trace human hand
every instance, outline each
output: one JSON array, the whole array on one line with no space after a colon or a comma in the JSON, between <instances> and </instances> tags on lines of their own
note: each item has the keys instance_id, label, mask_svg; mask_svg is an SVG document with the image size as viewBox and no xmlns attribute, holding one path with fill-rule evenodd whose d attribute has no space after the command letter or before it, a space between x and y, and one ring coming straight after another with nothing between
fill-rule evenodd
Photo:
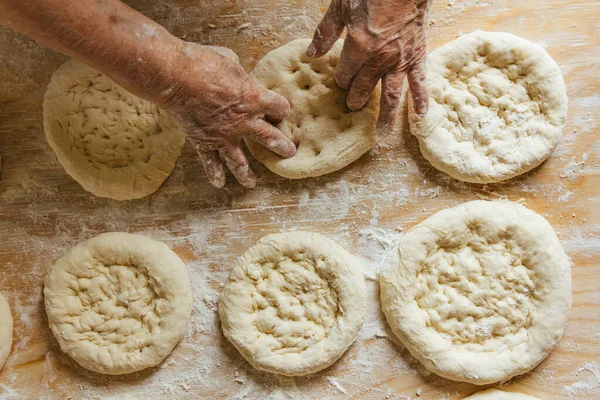
<instances>
[{"instance_id":1,"label":"human hand","mask_svg":"<svg viewBox=\"0 0 600 400\"><path fill-rule=\"evenodd\" d=\"M379 132L388 132L393 128L399 104L404 76L408 78L409 88L413 98L415 112L423 117L428 111L429 98L426 83L427 23L429 10L432 0L332 0L328 10L315 32L312 42L307 51L308 57L320 57L327 53L346 28L347 33L335 79L340 88L349 89L346 103L351 110L358 110L364 106L381 78L382 86L379 117L377 127Z\"/></svg>"},{"instance_id":2,"label":"human hand","mask_svg":"<svg viewBox=\"0 0 600 400\"><path fill-rule=\"evenodd\" d=\"M188 139L200 157L206 174L210 182L217 187L222 187L226 181L223 165L223 161L239 182L246 187L254 187L256 183L255 175L249 167L248 161L241 145L241 137L248 137L284 157L292 157L296 151L296 145L269 122L282 120L289 111L289 103L284 97L261 86L239 65L237 57L233 51L222 47L201 46L193 43L184 43L182 51L183 56L175 62L181 64L180 73L173 77L173 82L164 89L156 102L177 120L187 134Z\"/></svg>"}]
</instances>

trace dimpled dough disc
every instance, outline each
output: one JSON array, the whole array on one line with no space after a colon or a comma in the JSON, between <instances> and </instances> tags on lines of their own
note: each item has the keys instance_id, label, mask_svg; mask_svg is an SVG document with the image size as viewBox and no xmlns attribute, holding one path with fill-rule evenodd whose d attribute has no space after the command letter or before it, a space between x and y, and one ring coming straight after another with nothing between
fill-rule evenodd
<instances>
[{"instance_id":1,"label":"dimpled dough disc","mask_svg":"<svg viewBox=\"0 0 600 400\"><path fill-rule=\"evenodd\" d=\"M274 373L291 376L305 375L319 371L331 365L342 356L354 341L364 320L366 309L366 293L361 267L357 260L334 242L318 234L303 232L292 232L266 236L244 254L234 266L220 298L219 311L224 334L254 367Z\"/></svg>"},{"instance_id":2,"label":"dimpled dough disc","mask_svg":"<svg viewBox=\"0 0 600 400\"><path fill-rule=\"evenodd\" d=\"M90 192L97 196L123 200L137 199L155 192L170 174L185 142L185 135L168 115L156 106L133 95L117 85L106 76L77 61L71 60L61 66L54 74L46 92L43 106L44 128L48 142L68 174Z\"/></svg>"},{"instance_id":3,"label":"dimpled dough disc","mask_svg":"<svg viewBox=\"0 0 600 400\"><path fill-rule=\"evenodd\" d=\"M540 400L538 398L523 394L515 392L507 392L501 391L494 389L490 389L478 392L462 400Z\"/></svg>"},{"instance_id":4,"label":"dimpled dough disc","mask_svg":"<svg viewBox=\"0 0 600 400\"><path fill-rule=\"evenodd\" d=\"M531 170L548 158L562 135L567 113L567 94L560 70L549 54L540 46L512 34L477 31L462 36L434 51L428 58L428 83L430 94L430 110L422 120L414 113L412 105L408 107L411 132L417 137L423 156L436 168L459 180L477 183L488 183L508 179Z\"/></svg>"},{"instance_id":5,"label":"dimpled dough disc","mask_svg":"<svg viewBox=\"0 0 600 400\"><path fill-rule=\"evenodd\" d=\"M327 55L320 58L311 58L304 55L311 39L298 39L268 53L257 65L252 73L255 79L268 88L286 97L291 106L290 114L277 127L298 146L296 156L285 159L249 139L245 140L251 153L270 170L283 177L294 179L318 176L333 172L347 166L373 147L376 142L376 123L379 104L379 87L372 95L366 106L358 112L351 112L345 105L347 92L337 87L334 77L343 43L342 39L336 43Z\"/></svg>"},{"instance_id":6,"label":"dimpled dough disc","mask_svg":"<svg viewBox=\"0 0 600 400\"><path fill-rule=\"evenodd\" d=\"M0 292L0 371L5 363L10 353L12 345L13 329L13 321L9 305L7 301Z\"/></svg>"},{"instance_id":7,"label":"dimpled dough disc","mask_svg":"<svg viewBox=\"0 0 600 400\"><path fill-rule=\"evenodd\" d=\"M380 277L382 307L392 330L412 354L431 371L449 379L477 384L487 384L505 380L531 370L546 357L562 335L571 301L570 262L549 223L541 216L519 204L506 201L472 201L437 213L412 229L403 237L398 249L399 263L384 270Z\"/></svg>"},{"instance_id":8,"label":"dimpled dough disc","mask_svg":"<svg viewBox=\"0 0 600 400\"><path fill-rule=\"evenodd\" d=\"M114 375L134 372L157 365L169 354L184 335L191 314L192 300L190 281L186 267L178 256L165 244L144 236L115 232L102 234L79 244L74 247L54 265L46 279L44 291L46 310L50 327L61 348L83 367L96 372Z\"/></svg>"}]
</instances>

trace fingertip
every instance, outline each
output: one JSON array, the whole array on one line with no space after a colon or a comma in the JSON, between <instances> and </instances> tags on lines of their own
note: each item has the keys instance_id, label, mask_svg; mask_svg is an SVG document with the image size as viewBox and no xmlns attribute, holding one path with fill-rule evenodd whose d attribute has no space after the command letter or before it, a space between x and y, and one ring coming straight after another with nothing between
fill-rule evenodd
<instances>
[{"instance_id":1,"label":"fingertip","mask_svg":"<svg viewBox=\"0 0 600 400\"><path fill-rule=\"evenodd\" d=\"M306 54L309 57L315 57L317 52L317 48L315 43L314 40L310 43L310 44L307 49Z\"/></svg>"},{"instance_id":2,"label":"fingertip","mask_svg":"<svg viewBox=\"0 0 600 400\"><path fill-rule=\"evenodd\" d=\"M243 186L249 189L255 188L256 186L256 176L252 170L248 167L247 172L247 174L245 178L241 180L238 179L238 182Z\"/></svg>"}]
</instances>

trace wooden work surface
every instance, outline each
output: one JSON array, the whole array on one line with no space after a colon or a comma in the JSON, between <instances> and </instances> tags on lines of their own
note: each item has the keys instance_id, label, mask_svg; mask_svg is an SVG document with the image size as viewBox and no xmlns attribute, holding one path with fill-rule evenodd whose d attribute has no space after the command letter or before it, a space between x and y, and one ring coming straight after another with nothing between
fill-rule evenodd
<instances>
[{"instance_id":1,"label":"wooden work surface","mask_svg":"<svg viewBox=\"0 0 600 400\"><path fill-rule=\"evenodd\" d=\"M235 183L220 191L208 186L194 152L186 145L172 175L155 195L138 201L120 202L97 198L84 191L58 164L42 133L42 98L50 76L66 58L6 28L0 28L0 153L3 159L0 180L0 288L10 303L15 321L13 351L0 375L0 399L77 399L100 398L179 399L344 399L458 399L477 390L477 386L449 381L427 372L402 346L394 343L379 310L376 270L389 250L405 230L439 210L473 199L505 197L516 201L520 199L551 222L573 262L573 305L564 336L550 356L532 372L512 380L503 387L548 399L600 399L600 142L597 137L600 117L600 2L596 0L452 0L448 3L434 0L430 30L430 50L475 29L511 32L544 45L563 70L569 97L569 116L563 138L550 160L532 172L503 184L483 186L460 183L433 169L422 157L406 125L406 108L398 132L380 141L381 146L343 170L321 178L296 181L285 180L254 164L261 178L257 189L245 190ZM360 257L366 271L370 310L358 340L337 364L321 373L293 380L255 371L221 335L215 305L232 262L263 235L286 230L304 230L322 233ZM189 266L196 302L187 335L171 356L158 368L122 377L101 376L82 369L60 351L47 326L42 297L43 280L53 263L74 244L105 231L125 231L145 234L167 242ZM186 40L232 47L248 71L267 51L298 37L310 36L327 4L303 0L136 0L129 3Z\"/></svg>"}]
</instances>

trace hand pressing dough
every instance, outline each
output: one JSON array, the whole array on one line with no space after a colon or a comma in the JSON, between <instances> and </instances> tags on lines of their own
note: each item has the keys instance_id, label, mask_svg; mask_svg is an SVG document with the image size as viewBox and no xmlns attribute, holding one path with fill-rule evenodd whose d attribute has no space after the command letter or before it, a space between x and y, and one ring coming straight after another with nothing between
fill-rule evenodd
<instances>
[{"instance_id":1,"label":"hand pressing dough","mask_svg":"<svg viewBox=\"0 0 600 400\"><path fill-rule=\"evenodd\" d=\"M305 375L319 371L331 365L341 357L354 341L362 325L366 309L366 294L361 267L357 260L334 242L318 234L303 232L294 232L269 235L263 238L240 258L233 268L220 298L219 311L224 334L256 369L289 376Z\"/></svg>"},{"instance_id":2,"label":"hand pressing dough","mask_svg":"<svg viewBox=\"0 0 600 400\"><path fill-rule=\"evenodd\" d=\"M75 246L55 264L46 280L44 292L46 309L50 327L61 348L83 367L99 373L115 375L134 372L157 365L169 354L184 335L191 314L192 302L190 280L185 266L179 257L165 244L143 236L117 232L102 234Z\"/></svg>"},{"instance_id":3,"label":"hand pressing dough","mask_svg":"<svg viewBox=\"0 0 600 400\"><path fill-rule=\"evenodd\" d=\"M507 380L532 369L546 357L562 335L571 301L570 262L549 223L541 216L519 204L506 201L472 201L437 213L412 229L402 238L398 251L399 263L382 272L380 279L382 308L392 329L409 351L430 370L448 379L482 385Z\"/></svg>"},{"instance_id":4,"label":"hand pressing dough","mask_svg":"<svg viewBox=\"0 0 600 400\"><path fill-rule=\"evenodd\" d=\"M540 400L538 398L519 393L513 392L507 392L501 391L494 389L490 389L478 392L462 400Z\"/></svg>"},{"instance_id":5,"label":"hand pressing dough","mask_svg":"<svg viewBox=\"0 0 600 400\"><path fill-rule=\"evenodd\" d=\"M252 74L256 80L268 88L286 97L292 107L289 114L277 127L298 146L296 155L288 159L283 158L250 139L246 139L246 143L251 153L270 170L281 176L292 179L296 179L319 176L333 172L343 168L356 160L376 144L376 123L379 106L379 88L377 88L364 108L356 112L350 112L345 103L347 93L336 85L334 77L343 44L342 40L338 41L326 56L319 58L309 58L305 54L311 39L298 39L268 53L257 65Z\"/></svg>"},{"instance_id":6,"label":"hand pressing dough","mask_svg":"<svg viewBox=\"0 0 600 400\"><path fill-rule=\"evenodd\" d=\"M519 37L506 33L476 31L460 37L433 52L428 58L428 83L430 94L430 109L426 117L420 118L414 113L412 104L408 107L411 131L418 139L423 156L436 168L459 180L477 183L487 183L505 180L529 171L548 158L562 135L567 113L567 95L562 75L556 63L542 47Z\"/></svg>"},{"instance_id":7,"label":"hand pressing dough","mask_svg":"<svg viewBox=\"0 0 600 400\"><path fill-rule=\"evenodd\" d=\"M13 321L9 305L7 301L0 292L0 371L5 363L11 351L12 344L13 328Z\"/></svg>"},{"instance_id":8,"label":"hand pressing dough","mask_svg":"<svg viewBox=\"0 0 600 400\"><path fill-rule=\"evenodd\" d=\"M97 196L123 200L137 199L155 192L170 174L185 142L185 136L173 119L155 105L136 97L117 85L106 76L77 61L71 60L60 67L54 74L46 92L43 105L44 127L47 139L58 159L70 176L82 185L84 189Z\"/></svg>"}]
</instances>

